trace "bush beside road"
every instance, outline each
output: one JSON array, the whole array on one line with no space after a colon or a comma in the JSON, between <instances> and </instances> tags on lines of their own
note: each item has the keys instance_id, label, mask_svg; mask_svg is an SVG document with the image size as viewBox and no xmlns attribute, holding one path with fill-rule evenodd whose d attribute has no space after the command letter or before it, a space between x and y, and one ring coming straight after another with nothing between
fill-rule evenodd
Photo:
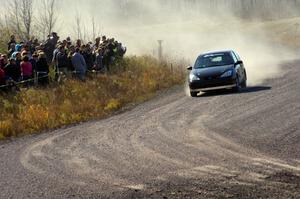
<instances>
[{"instance_id":1,"label":"bush beside road","mask_svg":"<svg viewBox=\"0 0 300 199\"><path fill-rule=\"evenodd\" d=\"M67 80L59 85L53 85L46 89L30 88L16 94L0 95L0 139L2 139L35 133L68 125L85 121L106 117L125 106L131 103L138 103L150 98L158 91L171 87L177 84L182 84L184 80L184 74L179 67L171 67L166 63L159 63L156 59L146 56L141 57L133 57L125 58L113 72L109 75L97 75L88 79L86 82L74 79ZM124 70L118 70L121 65Z\"/></svg>"}]
</instances>

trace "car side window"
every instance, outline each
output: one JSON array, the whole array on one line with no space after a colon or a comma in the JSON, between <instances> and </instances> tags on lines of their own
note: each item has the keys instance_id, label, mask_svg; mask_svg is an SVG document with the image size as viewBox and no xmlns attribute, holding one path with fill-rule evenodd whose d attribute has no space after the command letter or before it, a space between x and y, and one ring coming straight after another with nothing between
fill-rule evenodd
<instances>
[{"instance_id":1,"label":"car side window","mask_svg":"<svg viewBox=\"0 0 300 199\"><path fill-rule=\"evenodd\" d=\"M234 61L235 64L238 60L236 56L232 51L231 54L231 55Z\"/></svg>"},{"instance_id":2,"label":"car side window","mask_svg":"<svg viewBox=\"0 0 300 199\"><path fill-rule=\"evenodd\" d=\"M236 57L238 61L241 61L241 59L239 55L235 52L233 52Z\"/></svg>"}]
</instances>

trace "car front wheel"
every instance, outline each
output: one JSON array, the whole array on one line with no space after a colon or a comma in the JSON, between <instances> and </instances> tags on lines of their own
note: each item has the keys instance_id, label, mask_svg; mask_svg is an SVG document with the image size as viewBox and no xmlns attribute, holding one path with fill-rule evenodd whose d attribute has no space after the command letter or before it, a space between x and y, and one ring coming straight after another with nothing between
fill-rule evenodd
<instances>
[{"instance_id":1,"label":"car front wheel","mask_svg":"<svg viewBox=\"0 0 300 199\"><path fill-rule=\"evenodd\" d=\"M191 91L190 93L191 97L197 97L198 93L199 92L193 92Z\"/></svg>"},{"instance_id":2,"label":"car front wheel","mask_svg":"<svg viewBox=\"0 0 300 199\"><path fill-rule=\"evenodd\" d=\"M240 83L239 77L237 75L236 80L236 85L233 89L234 92L240 92L240 91L242 87Z\"/></svg>"},{"instance_id":3,"label":"car front wheel","mask_svg":"<svg viewBox=\"0 0 300 199\"><path fill-rule=\"evenodd\" d=\"M246 88L247 86L247 80L244 80L241 85L242 88Z\"/></svg>"}]
</instances>

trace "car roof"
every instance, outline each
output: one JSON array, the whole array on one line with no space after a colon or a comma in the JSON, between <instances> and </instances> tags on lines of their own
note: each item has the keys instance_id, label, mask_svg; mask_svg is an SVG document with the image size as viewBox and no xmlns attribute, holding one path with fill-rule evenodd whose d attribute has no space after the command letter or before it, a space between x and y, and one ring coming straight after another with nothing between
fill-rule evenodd
<instances>
[{"instance_id":1,"label":"car roof","mask_svg":"<svg viewBox=\"0 0 300 199\"><path fill-rule=\"evenodd\" d=\"M213 54L224 53L230 53L235 51L232 50L225 50L221 51L216 51L208 52L200 54L200 56Z\"/></svg>"}]
</instances>

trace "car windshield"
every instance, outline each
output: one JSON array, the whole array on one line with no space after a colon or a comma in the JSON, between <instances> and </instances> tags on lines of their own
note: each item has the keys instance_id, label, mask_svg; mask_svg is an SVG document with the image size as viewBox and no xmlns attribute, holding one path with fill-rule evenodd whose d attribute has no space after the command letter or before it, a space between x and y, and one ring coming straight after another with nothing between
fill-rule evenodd
<instances>
[{"instance_id":1,"label":"car windshield","mask_svg":"<svg viewBox=\"0 0 300 199\"><path fill-rule=\"evenodd\" d=\"M215 54L208 54L200 56L196 61L194 69L195 68L204 68L220 66L229 65L234 64L234 61L230 53L219 53Z\"/></svg>"}]
</instances>

